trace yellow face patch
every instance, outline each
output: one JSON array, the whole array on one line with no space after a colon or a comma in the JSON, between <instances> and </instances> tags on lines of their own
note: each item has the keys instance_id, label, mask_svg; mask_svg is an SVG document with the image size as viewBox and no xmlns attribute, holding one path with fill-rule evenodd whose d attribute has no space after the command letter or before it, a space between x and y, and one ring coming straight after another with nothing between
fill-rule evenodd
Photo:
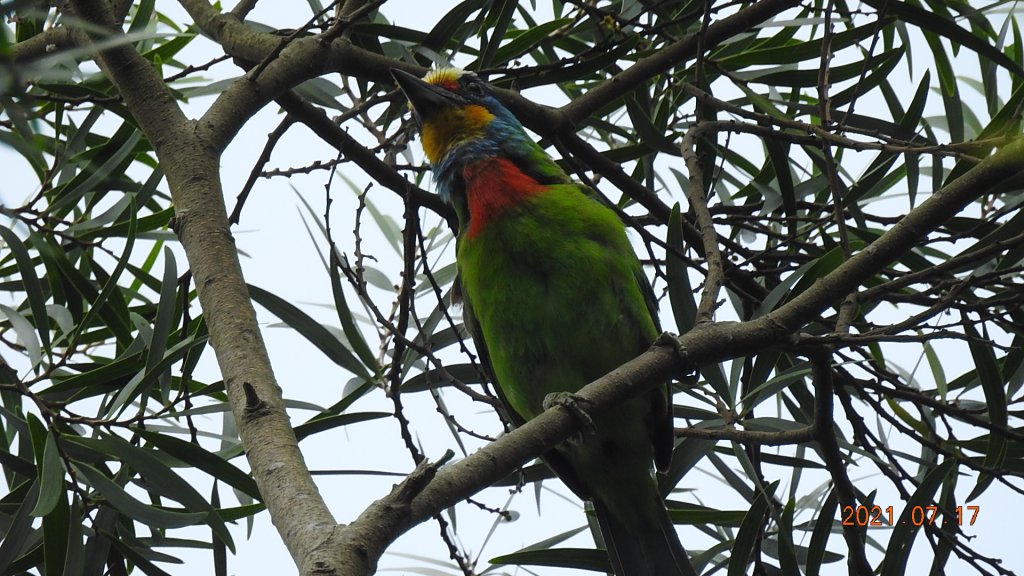
<instances>
[{"instance_id":1,"label":"yellow face patch","mask_svg":"<svg viewBox=\"0 0 1024 576\"><path fill-rule=\"evenodd\" d=\"M447 152L463 141L479 137L487 125L494 117L487 109L479 105L468 105L463 107L445 109L430 117L422 126L422 142L425 153L432 164L437 164Z\"/></svg>"}]
</instances>

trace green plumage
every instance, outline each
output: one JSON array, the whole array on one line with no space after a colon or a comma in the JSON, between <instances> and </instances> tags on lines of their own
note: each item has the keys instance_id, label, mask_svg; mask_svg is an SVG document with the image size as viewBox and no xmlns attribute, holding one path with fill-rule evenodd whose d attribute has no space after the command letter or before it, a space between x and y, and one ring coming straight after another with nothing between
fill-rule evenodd
<instances>
[{"instance_id":1,"label":"green plumage","mask_svg":"<svg viewBox=\"0 0 1024 576\"><path fill-rule=\"evenodd\" d=\"M515 418L527 420L541 413L544 399L550 393L575 391L645 351L658 335L644 274L616 215L572 185L556 185L508 210L476 236L459 240L458 259L466 320L473 324L474 338ZM673 446L666 389L657 389L593 415L593 430L583 440L564 443L544 459L575 493L594 502L605 540L618 574L647 576L683 574L678 553L669 546L676 538L651 475L652 460L667 468Z\"/></svg>"},{"instance_id":2,"label":"green plumage","mask_svg":"<svg viewBox=\"0 0 1024 576\"><path fill-rule=\"evenodd\" d=\"M551 393L574 392L646 350L659 334L653 294L620 220L612 210L598 202L586 187L570 183L554 162L536 146L518 145L528 136L511 114L486 91L476 98L475 77L442 70L435 85L395 74L416 110L424 134L453 134L450 146L431 158L442 194L459 208L461 229L457 254L466 323L515 423L526 421L542 412L545 398ZM673 435L668 386L650 391L619 405L590 413L594 428L581 439L565 442L543 458L579 497L593 501L613 569L620 576L687 576L694 573L669 519L651 473L652 462L665 469L671 457ZM455 117L451 107L483 106L495 118L476 133L430 123Z\"/></svg>"},{"instance_id":3,"label":"green plumage","mask_svg":"<svg viewBox=\"0 0 1024 576\"><path fill-rule=\"evenodd\" d=\"M514 410L526 420L541 412L541 402L548 393L576 390L644 351L659 334L642 289L643 273L627 239L622 224L610 210L582 194L577 185L556 185L507 209L475 237L460 239L457 256L465 303L478 319L495 374Z\"/></svg>"}]
</instances>

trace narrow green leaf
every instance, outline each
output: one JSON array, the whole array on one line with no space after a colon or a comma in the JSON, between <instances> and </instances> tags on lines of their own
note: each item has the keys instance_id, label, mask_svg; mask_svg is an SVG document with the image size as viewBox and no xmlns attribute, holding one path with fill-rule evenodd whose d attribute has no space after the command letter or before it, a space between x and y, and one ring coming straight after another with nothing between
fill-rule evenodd
<instances>
[{"instance_id":1,"label":"narrow green leaf","mask_svg":"<svg viewBox=\"0 0 1024 576\"><path fill-rule=\"evenodd\" d=\"M752 82L765 84L773 86L798 87L814 87L819 83L819 69L794 69L789 63L770 67L747 70L742 70L734 73L736 77ZM848 80L859 77L863 70L866 62L862 60L829 68L829 80L833 85ZM875 55L870 61L871 67L876 68L890 65L894 61L898 62L904 54L904 48L898 48Z\"/></svg>"},{"instance_id":2,"label":"narrow green leaf","mask_svg":"<svg viewBox=\"0 0 1024 576\"><path fill-rule=\"evenodd\" d=\"M783 574L791 574L796 575L800 572L798 566L796 548L794 544L793 533L793 521L795 510L795 500L789 500L784 509L778 523L778 547L780 567Z\"/></svg>"},{"instance_id":3,"label":"narrow green leaf","mask_svg":"<svg viewBox=\"0 0 1024 576\"><path fill-rule=\"evenodd\" d=\"M142 132L129 122L125 122L103 147L100 154L96 155L87 167L66 185L55 190L56 196L50 208L56 213L63 213L71 209L85 194L93 191L105 180L119 174L131 155L135 153L135 149L142 139Z\"/></svg>"},{"instance_id":4,"label":"narrow green leaf","mask_svg":"<svg viewBox=\"0 0 1024 576\"><path fill-rule=\"evenodd\" d=\"M679 204L675 203L670 214L666 242L668 246L675 250L666 250L666 272L669 297L677 328L680 333L686 333L695 325L696 307L694 292L689 279L685 261L675 252L684 253L684 244L682 230L682 221Z\"/></svg>"},{"instance_id":5,"label":"narrow green leaf","mask_svg":"<svg viewBox=\"0 0 1024 576\"><path fill-rule=\"evenodd\" d=\"M823 39L820 38L804 42L795 42L785 46L746 50L733 56L716 59L718 64L732 70L744 69L756 65L774 65L780 62L797 62L814 58L820 58ZM870 37L877 32L879 25L884 23L872 22L862 26L841 32L832 36L831 43L832 50L836 52Z\"/></svg>"},{"instance_id":6,"label":"narrow green leaf","mask_svg":"<svg viewBox=\"0 0 1024 576\"><path fill-rule=\"evenodd\" d=\"M4 226L0 226L0 235L15 258L21 279L31 311L36 330L43 349L50 352L50 337L48 319L43 291L43 286L36 273L34 264L25 245L15 233Z\"/></svg>"},{"instance_id":7,"label":"narrow green leaf","mask_svg":"<svg viewBox=\"0 0 1024 576\"><path fill-rule=\"evenodd\" d=\"M18 341L25 349L30 363L33 368L39 366L42 361L42 348L35 329L26 317L16 310L6 305L0 304L0 310L7 319L13 329Z\"/></svg>"},{"instance_id":8,"label":"narrow green leaf","mask_svg":"<svg viewBox=\"0 0 1024 576\"><path fill-rule=\"evenodd\" d=\"M363 413L357 413L330 415L314 418L305 423L295 427L294 429L297 440L301 440L309 436L329 429L365 421L391 417L393 413L383 412L367 412Z\"/></svg>"},{"instance_id":9,"label":"narrow green leaf","mask_svg":"<svg viewBox=\"0 0 1024 576\"><path fill-rule=\"evenodd\" d=\"M550 34L563 27L573 23L573 19L567 18L561 18L542 23L518 32L513 40L498 49L494 57L495 62L506 62L533 49Z\"/></svg>"},{"instance_id":10,"label":"narrow green leaf","mask_svg":"<svg viewBox=\"0 0 1024 576\"><path fill-rule=\"evenodd\" d=\"M165 356L166 348L174 324L178 290L176 261L173 253L169 247L164 248L164 272L161 284L160 295L147 355L146 371L152 372ZM156 376L157 380L165 382L165 386L162 386L162 395L166 402L169 393L170 373L169 368Z\"/></svg>"},{"instance_id":11,"label":"narrow green leaf","mask_svg":"<svg viewBox=\"0 0 1024 576\"><path fill-rule=\"evenodd\" d=\"M248 288L253 299L296 331L325 354L332 361L356 375L367 380L373 379L363 365L342 343L323 326L291 303L269 292L250 284Z\"/></svg>"},{"instance_id":12,"label":"narrow green leaf","mask_svg":"<svg viewBox=\"0 0 1024 576\"><path fill-rule=\"evenodd\" d=\"M907 572L907 563L914 540L921 527L914 525L914 518L920 519L920 515L925 508L933 502L933 496L940 485L950 473L956 469L958 463L951 457L938 466L927 475L912 496L906 503L894 527L887 546L881 569L880 576L904 576ZM925 522L931 515L926 513Z\"/></svg>"},{"instance_id":13,"label":"narrow green leaf","mask_svg":"<svg viewBox=\"0 0 1024 576\"><path fill-rule=\"evenodd\" d=\"M867 94L872 90L880 85L891 77L893 70L904 60L893 58L894 59L884 60L872 66L863 80L855 83L850 87L835 94L830 98L831 104L834 108L839 108L849 103L855 99Z\"/></svg>"},{"instance_id":14,"label":"narrow green leaf","mask_svg":"<svg viewBox=\"0 0 1024 576\"><path fill-rule=\"evenodd\" d=\"M123 252L110 276L97 295L95 289L67 260L62 253L54 254L49 250L57 267L81 292L84 297L95 296L85 317L78 325L78 329L71 339L71 349L77 343L86 329L91 327L93 320L98 313L121 341L131 340L127 316L123 317L115 307L113 295L119 288L117 282L132 253L137 227L136 213L138 208L133 200L130 206L130 225ZM38 242L37 247L42 255L44 251L45 242Z\"/></svg>"},{"instance_id":15,"label":"narrow green leaf","mask_svg":"<svg viewBox=\"0 0 1024 576\"><path fill-rule=\"evenodd\" d=\"M122 215L129 207L134 197L132 194L127 194L119 198L115 203L100 214L80 222L75 223L68 227L68 233L73 234L77 237L88 231L99 229L112 223L122 216Z\"/></svg>"},{"instance_id":16,"label":"narrow green leaf","mask_svg":"<svg viewBox=\"0 0 1024 576\"><path fill-rule=\"evenodd\" d=\"M172 328L177 297L177 269L174 254L168 246L164 248L164 260L165 264L157 312L153 327L153 339L150 345L147 360L146 369L153 369L163 357L166 349L166 344Z\"/></svg>"},{"instance_id":17,"label":"narrow green leaf","mask_svg":"<svg viewBox=\"0 0 1024 576\"><path fill-rule=\"evenodd\" d=\"M39 498L31 514L37 517L45 516L51 513L65 493L65 485L64 481L65 469L57 445L54 431L50 429L45 437L45 446L39 459L40 463L39 481L40 483Z\"/></svg>"},{"instance_id":18,"label":"narrow green leaf","mask_svg":"<svg viewBox=\"0 0 1024 576\"><path fill-rule=\"evenodd\" d=\"M790 294L790 290L806 275L811 274L817 279L819 273L824 272L835 267L835 255L839 249L837 248L819 258L804 264L781 282L763 299L760 305L751 317L758 318L775 309L778 304Z\"/></svg>"},{"instance_id":19,"label":"narrow green leaf","mask_svg":"<svg viewBox=\"0 0 1024 576\"><path fill-rule=\"evenodd\" d=\"M105 573L104 568L111 544L109 539L102 534L104 531L108 533L113 530L121 515L117 510L109 506L99 506L92 524L90 534L84 548L81 561L84 565L84 569L79 573L92 575Z\"/></svg>"},{"instance_id":20,"label":"narrow green leaf","mask_svg":"<svg viewBox=\"0 0 1024 576\"><path fill-rule=\"evenodd\" d=\"M293 89L297 93L312 103L323 107L341 111L347 110L346 105L342 104L337 98L342 95L340 87L324 78L313 78L303 82Z\"/></svg>"},{"instance_id":21,"label":"narrow green leaf","mask_svg":"<svg viewBox=\"0 0 1024 576\"><path fill-rule=\"evenodd\" d=\"M470 69L486 68L492 66L495 62L494 58L509 27L518 4L518 0L498 0L492 3L492 8L487 17L487 21L493 21L493 27L490 35L481 48L481 55L475 66L471 64Z\"/></svg>"},{"instance_id":22,"label":"narrow green leaf","mask_svg":"<svg viewBox=\"0 0 1024 576\"><path fill-rule=\"evenodd\" d=\"M137 353L124 356L82 373L57 382L52 386L40 391L39 395L48 401L68 401L74 397L94 396L107 393L125 383L125 378L139 371L144 369L143 359L141 353Z\"/></svg>"},{"instance_id":23,"label":"narrow green leaf","mask_svg":"<svg viewBox=\"0 0 1024 576\"><path fill-rule=\"evenodd\" d=\"M670 507L668 511L674 525L712 525L718 527L739 527L747 514L747 510L723 510L678 508Z\"/></svg>"},{"instance_id":24,"label":"narrow green leaf","mask_svg":"<svg viewBox=\"0 0 1024 576\"><path fill-rule=\"evenodd\" d=\"M129 29L130 32L141 32L145 31L149 24L154 12L154 8L155 0L143 0L138 4Z\"/></svg>"},{"instance_id":25,"label":"narrow green leaf","mask_svg":"<svg viewBox=\"0 0 1024 576\"><path fill-rule=\"evenodd\" d=\"M205 472L214 478L255 499L262 500L257 487L253 478L220 456L208 451L200 446L169 435L146 430L138 430L138 434L151 444L189 466L194 467Z\"/></svg>"},{"instance_id":26,"label":"narrow green leaf","mask_svg":"<svg viewBox=\"0 0 1024 576\"><path fill-rule=\"evenodd\" d=\"M4 537L0 544L0 574L7 574L10 566L25 550L23 549L33 531L32 525L33 519L30 512L32 505L36 502L39 486L37 481L33 481L29 486L17 508L6 523Z\"/></svg>"},{"instance_id":27,"label":"narrow green leaf","mask_svg":"<svg viewBox=\"0 0 1024 576\"><path fill-rule=\"evenodd\" d=\"M138 219L138 234L150 233L156 230L166 228L174 214L174 207L169 207ZM89 240L113 237L123 237L129 233L130 221L121 221L109 226L99 227L82 231L77 237L82 240ZM158 241L154 247L159 255L160 243ZM152 238L152 233L147 236Z\"/></svg>"},{"instance_id":28,"label":"narrow green leaf","mask_svg":"<svg viewBox=\"0 0 1024 576\"><path fill-rule=\"evenodd\" d=\"M70 515L71 509L68 502L68 492L63 489L63 485L61 490L58 494L58 499L53 508L42 520L45 576L56 576L78 574L74 572L66 572L65 567L68 557L69 547L80 545L80 541L74 541L70 539L70 524L81 525L80 517L76 516L73 523Z\"/></svg>"},{"instance_id":29,"label":"narrow green leaf","mask_svg":"<svg viewBox=\"0 0 1024 576\"><path fill-rule=\"evenodd\" d=\"M125 440L113 434L103 434L100 439L84 438L74 438L75 442L89 446L93 449L116 457L128 465L146 480L148 490L159 494L182 504L186 510L197 512L202 511L206 513L206 522L217 535L234 551L234 546L230 533L214 509L195 488L161 461L149 450L134 446Z\"/></svg>"},{"instance_id":30,"label":"narrow green leaf","mask_svg":"<svg viewBox=\"0 0 1024 576\"><path fill-rule=\"evenodd\" d=\"M684 438L675 446L669 468L664 475L659 475L659 492L664 495L673 489L682 477L696 466L716 445L716 441L691 438ZM699 423L698 427L708 427Z\"/></svg>"},{"instance_id":31,"label":"narrow green leaf","mask_svg":"<svg viewBox=\"0 0 1024 576\"><path fill-rule=\"evenodd\" d=\"M213 560L215 576L227 576L227 548L224 542L219 539L215 531L211 534L213 550ZM219 490L219 484L215 481L212 487L210 501L211 505L216 508L220 508L221 504Z\"/></svg>"},{"instance_id":32,"label":"narrow green leaf","mask_svg":"<svg viewBox=\"0 0 1024 576\"><path fill-rule=\"evenodd\" d=\"M67 534L67 552L64 564L63 574L68 576L81 574L85 574L85 547L83 543L83 527L81 522L66 522ZM79 497L76 493L72 498L68 518L83 518L83 511ZM46 521L44 518L44 528Z\"/></svg>"},{"instance_id":33,"label":"narrow green leaf","mask_svg":"<svg viewBox=\"0 0 1024 576\"><path fill-rule=\"evenodd\" d=\"M161 61L171 63L173 58L182 50L188 46L199 34L187 32L177 35L149 51L142 53L143 57L152 62Z\"/></svg>"},{"instance_id":34,"label":"narrow green leaf","mask_svg":"<svg viewBox=\"0 0 1024 576\"><path fill-rule=\"evenodd\" d=\"M795 382L809 376L812 371L808 363L802 363L791 367L774 377L764 382L746 394L741 400L743 408L743 413L748 413L761 402L766 399L771 398L777 393L788 388Z\"/></svg>"},{"instance_id":35,"label":"narrow green leaf","mask_svg":"<svg viewBox=\"0 0 1024 576\"><path fill-rule=\"evenodd\" d=\"M120 390L114 400L112 400L105 413L105 417L110 417L116 413L121 413L130 405L131 401L148 391L156 380L175 363L182 359L190 350L198 346L204 346L206 342L205 337L197 340L190 336L169 349L160 360L152 369L140 371L126 384Z\"/></svg>"},{"instance_id":36,"label":"narrow green leaf","mask_svg":"<svg viewBox=\"0 0 1024 576\"><path fill-rule=\"evenodd\" d=\"M5 94L0 94L0 108L5 112L4 116L11 124L14 129L12 132L0 131L0 143L4 143L16 150L19 156L31 166L39 181L43 181L46 175L47 163L41 148L37 143L37 135L33 130L28 115L29 111L18 101L9 97Z\"/></svg>"},{"instance_id":37,"label":"narrow green leaf","mask_svg":"<svg viewBox=\"0 0 1024 576\"><path fill-rule=\"evenodd\" d=\"M833 486L819 510L818 515L815 521L808 550L807 559L805 567L805 576L819 576L822 563L826 553L826 549L829 537L836 522L836 514L838 507L838 499Z\"/></svg>"},{"instance_id":38,"label":"narrow green leaf","mask_svg":"<svg viewBox=\"0 0 1024 576\"><path fill-rule=\"evenodd\" d=\"M178 528L203 523L207 515L205 512L177 512L154 507L141 502L129 494L120 486L110 479L101 471L85 463L79 462L74 465L81 476L108 501L111 506L119 512L154 528Z\"/></svg>"},{"instance_id":39,"label":"narrow green leaf","mask_svg":"<svg viewBox=\"0 0 1024 576\"><path fill-rule=\"evenodd\" d=\"M993 117L987 126L976 136L977 141L1001 136L1013 136L1021 132L1021 119L1020 110L1024 103L1024 83L1017 85L1005 104ZM971 156L958 161L946 178L944 184L947 184L960 177L977 164L977 160ZM981 158L993 150L995 146L987 146L977 153Z\"/></svg>"},{"instance_id":40,"label":"narrow green leaf","mask_svg":"<svg viewBox=\"0 0 1024 576\"><path fill-rule=\"evenodd\" d=\"M543 550L529 550L501 556L491 559L490 563L496 565L547 566L568 569L587 570L606 573L610 571L607 555L603 550L595 549L558 548Z\"/></svg>"},{"instance_id":41,"label":"narrow green leaf","mask_svg":"<svg viewBox=\"0 0 1024 576\"><path fill-rule=\"evenodd\" d=\"M108 539L115 548L129 561L148 576L172 576L154 564L147 556L151 556L155 553L149 549L140 550L129 544L124 534L113 535L102 530L101 534ZM178 563L182 563L179 559Z\"/></svg>"},{"instance_id":42,"label":"narrow green leaf","mask_svg":"<svg viewBox=\"0 0 1024 576\"><path fill-rule=\"evenodd\" d=\"M465 36L456 32L465 26L473 13L483 9L491 0L465 0L452 8L437 22L422 42L423 46L434 52L440 52L448 42L455 41L461 43Z\"/></svg>"},{"instance_id":43,"label":"narrow green leaf","mask_svg":"<svg viewBox=\"0 0 1024 576\"><path fill-rule=\"evenodd\" d=\"M959 477L955 474L950 474L943 483L940 499L940 504L943 510L950 510L955 512L949 516L943 515L941 530L945 533L945 537L937 538L938 543L935 549L930 574L943 574L947 572L946 565L957 542L957 534L961 532L962 521L955 514L958 510L956 495L956 488Z\"/></svg>"},{"instance_id":44,"label":"narrow green leaf","mask_svg":"<svg viewBox=\"0 0 1024 576\"><path fill-rule=\"evenodd\" d=\"M875 9L897 17L906 22L920 27L922 31L935 33L946 37L956 46L963 46L988 58L1002 66L1018 77L1024 76L1024 70L1019 63L1012 60L982 38L958 26L952 21L907 2L892 0L864 0L864 3Z\"/></svg>"},{"instance_id":45,"label":"narrow green leaf","mask_svg":"<svg viewBox=\"0 0 1024 576\"><path fill-rule=\"evenodd\" d=\"M938 73L940 91L944 104L945 114L944 118L947 124L947 128L952 142L963 142L965 135L965 127L963 111L963 103L959 95L959 90L952 64L949 59L941 42L935 35L925 32L925 38L931 48Z\"/></svg>"},{"instance_id":46,"label":"narrow green leaf","mask_svg":"<svg viewBox=\"0 0 1024 576\"><path fill-rule=\"evenodd\" d=\"M970 320L964 318L962 325L968 338L969 347L976 369L976 374L984 393L989 421L993 428L1000 429L1007 427L1008 419L1005 383L992 347L980 335ZM1007 437L994 431L989 436L989 442L984 461L986 467L997 469L1002 467L1007 455ZM993 480L992 475L981 473L975 487L967 497L967 502L972 501L983 493Z\"/></svg>"},{"instance_id":47,"label":"narrow green leaf","mask_svg":"<svg viewBox=\"0 0 1024 576\"><path fill-rule=\"evenodd\" d=\"M727 571L727 576L746 576L747 568L751 554L764 526L764 520L769 508L768 493L772 493L779 482L777 481L766 487L766 491L759 491L743 521L736 535L732 548L731 557Z\"/></svg>"},{"instance_id":48,"label":"narrow green leaf","mask_svg":"<svg viewBox=\"0 0 1024 576\"><path fill-rule=\"evenodd\" d=\"M341 279L340 263L336 252L332 249L330 257L330 267L329 272L335 307L342 329L349 343L364 366L372 368L375 373L380 373L380 368L377 364L376 357L367 343L355 321L354 314L348 305Z\"/></svg>"},{"instance_id":49,"label":"narrow green leaf","mask_svg":"<svg viewBox=\"0 0 1024 576\"><path fill-rule=\"evenodd\" d=\"M794 219L790 233L796 235L795 219L798 215L797 210L797 198L790 158L791 145L775 139L765 139L764 145L770 161L776 175L776 180L784 211L787 216Z\"/></svg>"},{"instance_id":50,"label":"narrow green leaf","mask_svg":"<svg viewBox=\"0 0 1024 576\"><path fill-rule=\"evenodd\" d=\"M677 142L671 137L666 135L666 127L655 126L650 109L650 95L646 92L649 88L644 85L624 98L628 116L639 141L656 151L676 155L680 154Z\"/></svg>"},{"instance_id":51,"label":"narrow green leaf","mask_svg":"<svg viewBox=\"0 0 1024 576\"><path fill-rule=\"evenodd\" d=\"M623 58L635 50L636 46L641 42L640 35L631 35L610 50L602 52L598 56L585 59L576 64L551 68L544 71L543 75L527 76L518 79L517 85L521 89L542 85L546 86L563 82L578 82L580 78L584 78L596 72L603 71L613 67ZM619 105L621 99L614 104Z\"/></svg>"},{"instance_id":52,"label":"narrow green leaf","mask_svg":"<svg viewBox=\"0 0 1024 576\"><path fill-rule=\"evenodd\" d=\"M37 473L37 468L28 460L11 453L0 444L0 463L7 478L13 478L14 481L22 481L28 478L34 478ZM10 422L9 419L5 424Z\"/></svg>"},{"instance_id":53,"label":"narrow green leaf","mask_svg":"<svg viewBox=\"0 0 1024 576\"><path fill-rule=\"evenodd\" d=\"M164 245L162 241L154 242L141 266L136 266L129 264L128 269L132 272L135 277L129 289L132 292L136 292L144 285L158 291L160 287L160 283L150 274Z\"/></svg>"},{"instance_id":54,"label":"narrow green leaf","mask_svg":"<svg viewBox=\"0 0 1024 576\"><path fill-rule=\"evenodd\" d=\"M426 391L430 389L449 385L451 382L448 376L466 384L479 384L484 382L479 366L467 363L447 365L442 369L432 369L413 376L402 383L401 393L416 393Z\"/></svg>"}]
</instances>

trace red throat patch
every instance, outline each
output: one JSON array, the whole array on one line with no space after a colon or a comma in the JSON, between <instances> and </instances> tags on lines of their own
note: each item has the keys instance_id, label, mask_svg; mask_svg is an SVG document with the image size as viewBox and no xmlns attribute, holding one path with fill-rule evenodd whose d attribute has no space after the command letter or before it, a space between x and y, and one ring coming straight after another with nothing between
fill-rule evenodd
<instances>
[{"instance_id":1,"label":"red throat patch","mask_svg":"<svg viewBox=\"0 0 1024 576\"><path fill-rule=\"evenodd\" d=\"M488 158L467 166L463 169L470 220L470 224L466 234L468 238L472 238L484 230L488 223L496 218L507 208L543 191L544 186L526 174L507 158Z\"/></svg>"}]
</instances>

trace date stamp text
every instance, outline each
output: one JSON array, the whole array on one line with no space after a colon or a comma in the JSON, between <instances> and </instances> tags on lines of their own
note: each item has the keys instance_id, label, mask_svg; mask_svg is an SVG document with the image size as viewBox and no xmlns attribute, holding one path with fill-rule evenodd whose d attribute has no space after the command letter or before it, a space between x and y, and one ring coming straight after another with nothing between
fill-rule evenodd
<instances>
[{"instance_id":1,"label":"date stamp text","mask_svg":"<svg viewBox=\"0 0 1024 576\"><path fill-rule=\"evenodd\" d=\"M934 505L922 506L914 506L909 510L909 514L902 514L898 517L894 514L895 510L893 506L883 508L877 505L869 506L860 505L856 506L842 506L842 526L892 526L898 523L905 524L909 523L915 526L932 525L939 521L940 511L939 507ZM959 526L975 524L980 511L980 506L955 506L955 523ZM947 523L953 519L946 518Z\"/></svg>"}]
</instances>

